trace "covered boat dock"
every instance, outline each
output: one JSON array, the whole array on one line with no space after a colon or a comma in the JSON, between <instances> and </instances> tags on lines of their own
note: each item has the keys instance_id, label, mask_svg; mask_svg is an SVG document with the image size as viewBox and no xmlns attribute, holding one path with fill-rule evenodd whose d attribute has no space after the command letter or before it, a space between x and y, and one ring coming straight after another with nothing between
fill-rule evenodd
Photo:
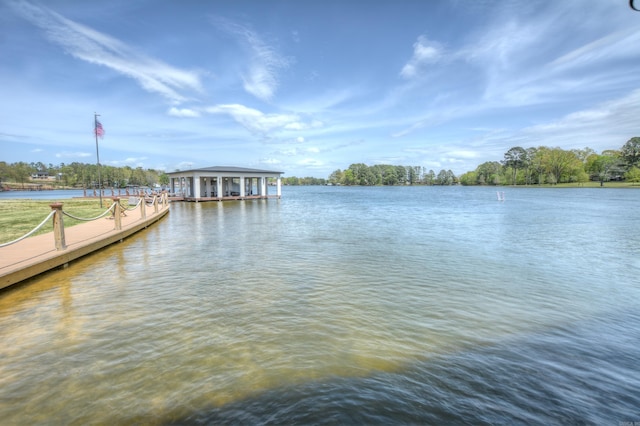
<instances>
[{"instance_id":1,"label":"covered boat dock","mask_svg":"<svg viewBox=\"0 0 640 426\"><path fill-rule=\"evenodd\" d=\"M172 199L198 202L203 201L216 201L254 199L281 198L281 176L283 172L236 167L216 166L168 173L170 181L170 192ZM275 186L275 194L269 195L269 186Z\"/></svg>"}]
</instances>

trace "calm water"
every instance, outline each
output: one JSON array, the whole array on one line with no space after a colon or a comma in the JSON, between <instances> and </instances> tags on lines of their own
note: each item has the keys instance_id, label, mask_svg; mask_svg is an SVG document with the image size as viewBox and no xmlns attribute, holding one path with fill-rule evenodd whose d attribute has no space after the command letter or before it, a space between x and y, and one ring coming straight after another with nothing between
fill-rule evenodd
<instances>
[{"instance_id":1,"label":"calm water","mask_svg":"<svg viewBox=\"0 0 640 426\"><path fill-rule=\"evenodd\" d=\"M173 203L168 218L120 244L0 294L0 422L8 424L201 424L514 424L612 424L640 421L640 190L505 188L506 202L498 202L495 189L454 187L377 188L285 187L282 200L193 204Z\"/></svg>"},{"instance_id":2,"label":"calm water","mask_svg":"<svg viewBox=\"0 0 640 426\"><path fill-rule=\"evenodd\" d=\"M7 199L36 199L53 200L66 199L76 197L84 197L84 190L43 190L41 191L0 191L0 200ZM107 190L107 194L105 197L111 197L111 192ZM92 195L92 191L88 190L86 195Z\"/></svg>"}]
</instances>

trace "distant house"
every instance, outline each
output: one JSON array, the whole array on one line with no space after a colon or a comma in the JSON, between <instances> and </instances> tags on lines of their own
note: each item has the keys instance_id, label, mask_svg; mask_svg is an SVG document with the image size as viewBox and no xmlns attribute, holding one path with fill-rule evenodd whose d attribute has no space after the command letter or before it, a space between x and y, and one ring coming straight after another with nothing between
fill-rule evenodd
<instances>
[{"instance_id":1,"label":"distant house","mask_svg":"<svg viewBox=\"0 0 640 426\"><path fill-rule=\"evenodd\" d=\"M170 180L169 192L182 197L188 201L219 201L227 199L247 199L281 197L281 176L284 172L235 167L217 166L167 173ZM269 195L269 180L275 180L276 195Z\"/></svg>"},{"instance_id":2,"label":"distant house","mask_svg":"<svg viewBox=\"0 0 640 426\"><path fill-rule=\"evenodd\" d=\"M31 179L38 180L49 180L50 178L50 176L48 172L43 172L39 171L35 173L34 172L31 176Z\"/></svg>"}]
</instances>

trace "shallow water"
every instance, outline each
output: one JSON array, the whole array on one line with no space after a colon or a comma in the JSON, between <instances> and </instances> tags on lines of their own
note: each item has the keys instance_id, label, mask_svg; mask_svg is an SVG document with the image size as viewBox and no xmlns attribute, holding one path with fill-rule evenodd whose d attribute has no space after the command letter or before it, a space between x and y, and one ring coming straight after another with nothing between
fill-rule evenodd
<instances>
[{"instance_id":1,"label":"shallow water","mask_svg":"<svg viewBox=\"0 0 640 426\"><path fill-rule=\"evenodd\" d=\"M637 225L640 193L634 190L505 188L506 201L500 203L493 188L436 187L354 188L335 187L285 187L282 199L216 203L173 203L168 218L124 242L0 294L0 418L10 424L59 423L226 423L230 424L335 423L607 423L640 421L640 288L640 229Z\"/></svg>"}]
</instances>

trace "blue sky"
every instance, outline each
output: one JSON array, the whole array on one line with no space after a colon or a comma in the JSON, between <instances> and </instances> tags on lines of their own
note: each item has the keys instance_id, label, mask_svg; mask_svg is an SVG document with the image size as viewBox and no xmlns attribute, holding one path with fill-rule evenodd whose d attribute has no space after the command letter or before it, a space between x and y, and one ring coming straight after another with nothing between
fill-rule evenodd
<instances>
[{"instance_id":1,"label":"blue sky","mask_svg":"<svg viewBox=\"0 0 640 426\"><path fill-rule=\"evenodd\" d=\"M507 0L348 0L110 1L49 0L45 2L7 0L0 3L0 160L52 163L96 162L93 114L98 113L106 133L99 141L101 164L172 170L211 166L239 166L285 171L285 175L327 177L333 170L346 168L352 163L408 165L463 174L486 161L499 161L510 147L552 146L567 149L590 147L598 152L619 148L633 136L640 136L640 14L631 10L626 0L511 1Z\"/></svg>"}]
</instances>

